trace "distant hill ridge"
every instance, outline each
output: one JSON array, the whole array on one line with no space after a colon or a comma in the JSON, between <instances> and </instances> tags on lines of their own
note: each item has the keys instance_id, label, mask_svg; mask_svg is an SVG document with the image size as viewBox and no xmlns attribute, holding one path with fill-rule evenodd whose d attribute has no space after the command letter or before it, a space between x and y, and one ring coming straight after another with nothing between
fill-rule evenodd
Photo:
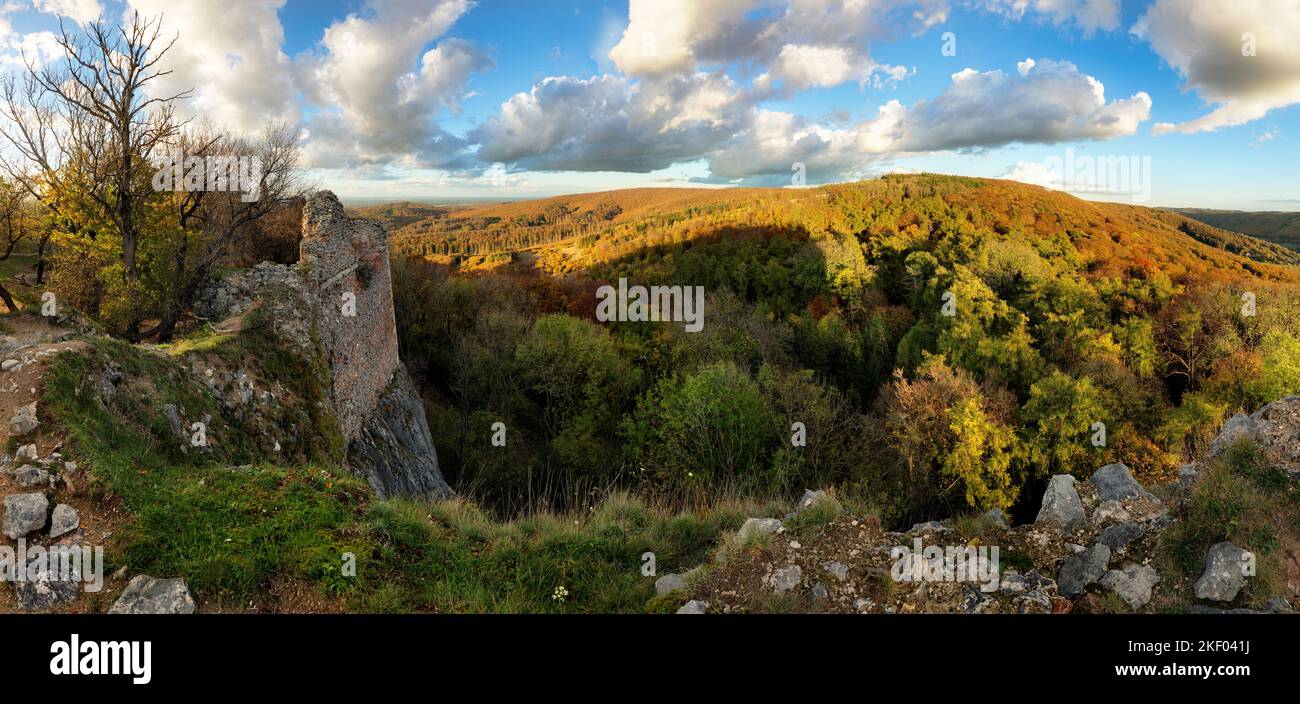
<instances>
[{"instance_id":1,"label":"distant hill ridge","mask_svg":"<svg viewBox=\"0 0 1300 704\"><path fill-rule=\"evenodd\" d=\"M357 212L388 221L391 229L394 252L444 259L463 267L492 266L510 261L529 250L528 261L555 273L577 270L645 248L717 235L781 231L800 237L818 237L826 233L855 235L862 242L920 226L909 206L926 200L929 210L943 209L1000 238L1038 239L1064 232L1091 261L1090 270L1122 273L1132 269L1157 268L1175 280L1186 274L1217 270L1227 277L1258 277L1271 280L1296 280L1300 253L1170 211L1130 205L1087 201L1062 193L1012 181L923 174L886 176L875 180L805 189L701 189L647 188L574 195L531 201L445 208L407 204L361 209ZM420 218L422 206L431 212Z\"/></svg>"},{"instance_id":2,"label":"distant hill ridge","mask_svg":"<svg viewBox=\"0 0 1300 704\"><path fill-rule=\"evenodd\" d=\"M1169 210L1219 228L1242 233L1300 251L1300 212L1263 211L1259 212L1189 208Z\"/></svg>"}]
</instances>

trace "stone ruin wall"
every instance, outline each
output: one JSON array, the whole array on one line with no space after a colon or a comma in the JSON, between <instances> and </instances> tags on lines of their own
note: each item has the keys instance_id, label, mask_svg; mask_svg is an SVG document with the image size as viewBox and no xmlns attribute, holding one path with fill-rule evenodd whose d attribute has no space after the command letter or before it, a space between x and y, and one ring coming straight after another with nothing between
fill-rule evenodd
<instances>
[{"instance_id":1,"label":"stone ruin wall","mask_svg":"<svg viewBox=\"0 0 1300 704\"><path fill-rule=\"evenodd\" d=\"M341 203L331 192L319 192L310 198L304 208L299 266L316 309L315 327L332 373L331 402L336 412L344 439L351 443L356 437L400 366L386 228L379 222L347 218ZM355 316L345 315L345 292L355 295Z\"/></svg>"}]
</instances>

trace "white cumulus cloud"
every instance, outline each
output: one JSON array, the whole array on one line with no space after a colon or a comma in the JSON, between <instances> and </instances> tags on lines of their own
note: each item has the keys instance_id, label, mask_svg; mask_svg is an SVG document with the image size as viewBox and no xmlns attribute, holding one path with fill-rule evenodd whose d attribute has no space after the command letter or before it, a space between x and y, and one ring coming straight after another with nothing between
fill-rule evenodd
<instances>
[{"instance_id":1,"label":"white cumulus cloud","mask_svg":"<svg viewBox=\"0 0 1300 704\"><path fill-rule=\"evenodd\" d=\"M1272 110L1300 103L1300 25L1300 3L1293 0L1157 0L1135 26L1132 33L1147 40L1153 49L1186 80L1186 87L1216 107L1207 114L1181 123L1160 122L1153 127L1152 134L1204 132L1243 124L1259 119Z\"/></svg>"},{"instance_id":2,"label":"white cumulus cloud","mask_svg":"<svg viewBox=\"0 0 1300 704\"><path fill-rule=\"evenodd\" d=\"M1100 30L1113 31L1119 27L1120 17L1120 0L975 0L976 6L1013 19L1019 20L1027 15L1060 26L1071 24L1077 25L1087 37Z\"/></svg>"},{"instance_id":3,"label":"white cumulus cloud","mask_svg":"<svg viewBox=\"0 0 1300 704\"><path fill-rule=\"evenodd\" d=\"M1140 123L1148 118L1152 100L1144 93L1107 103L1101 83L1069 63L1043 59L1013 76L997 70L982 73L968 68L953 74L950 86L937 97L906 106L895 100L883 104L875 117L848 128L830 128L787 113L760 112L747 128L711 155L715 174L736 177L785 172L795 160L806 164L811 177L818 170L826 181L844 174L861 173L868 165L894 156L956 150L993 148L1015 143L1053 143L1088 140L1101 140L1135 134Z\"/></svg>"},{"instance_id":4,"label":"white cumulus cloud","mask_svg":"<svg viewBox=\"0 0 1300 704\"><path fill-rule=\"evenodd\" d=\"M100 18L104 9L98 0L34 0L34 8L42 12L69 17L79 23L90 22Z\"/></svg>"},{"instance_id":5,"label":"white cumulus cloud","mask_svg":"<svg viewBox=\"0 0 1300 704\"><path fill-rule=\"evenodd\" d=\"M456 112L470 75L493 65L487 54L467 41L447 37L430 50L425 48L451 30L452 25L474 5L467 0L370 0L364 13L350 15L326 28L319 50L299 62L300 85L321 111L310 122L309 158L314 166L339 167L388 162L407 167L451 166L465 162L466 141L441 129L436 119L441 110Z\"/></svg>"},{"instance_id":6,"label":"white cumulus cloud","mask_svg":"<svg viewBox=\"0 0 1300 704\"><path fill-rule=\"evenodd\" d=\"M533 169L555 170L648 172L693 159L735 133L750 116L746 98L725 74L697 74L653 81L635 81L626 77L607 75L584 80L570 77L549 77L525 93L518 93L503 104L499 113L472 134L471 139L482 144L478 156L485 161L510 163Z\"/></svg>"},{"instance_id":7,"label":"white cumulus cloud","mask_svg":"<svg viewBox=\"0 0 1300 704\"><path fill-rule=\"evenodd\" d=\"M921 101L908 108L893 149L910 152L997 147L1015 143L1051 143L1082 140L1101 140L1135 134L1140 123L1149 118L1152 101L1145 92L1107 102L1103 84L1095 78L1080 71L1070 62L1043 59L1011 76L999 70L960 73L943 93L933 99Z\"/></svg>"},{"instance_id":8,"label":"white cumulus cloud","mask_svg":"<svg viewBox=\"0 0 1300 704\"><path fill-rule=\"evenodd\" d=\"M192 99L176 104L183 116L204 118L219 126L246 133L257 132L268 120L291 119L296 116L291 61L283 51L284 32L277 15L285 0L131 0L126 12L137 11L145 18L163 17L158 48L176 39L158 68L171 73L157 78L148 88L154 96L165 97L192 90Z\"/></svg>"},{"instance_id":9,"label":"white cumulus cloud","mask_svg":"<svg viewBox=\"0 0 1300 704\"><path fill-rule=\"evenodd\" d=\"M1062 175L1041 162L1033 162L1020 160L999 178L1001 178L1039 186L1054 190L1063 190Z\"/></svg>"},{"instance_id":10,"label":"white cumulus cloud","mask_svg":"<svg viewBox=\"0 0 1300 704\"><path fill-rule=\"evenodd\" d=\"M1150 113L1151 99L1144 93L1108 102L1101 82L1069 63L1041 59L1013 74L967 69L953 74L952 83L937 97L906 106L894 99L882 104L874 117L855 124L830 124L788 112L762 108L755 94L734 85L725 75L700 73L670 81L635 81L626 77L606 76L590 79L550 78L527 93L518 94L470 138L481 143L480 157L533 169L645 172L703 158L716 178L737 179L786 174L796 162L806 165L810 179L826 180L862 173L873 165L898 155L998 147L1015 143L1050 143L1107 139L1134 134Z\"/></svg>"},{"instance_id":11,"label":"white cumulus cloud","mask_svg":"<svg viewBox=\"0 0 1300 704\"><path fill-rule=\"evenodd\" d=\"M609 56L618 70L626 76L643 77L683 76L702 70L715 70L732 64L768 68L762 80L780 82L787 91L839 85L843 83L897 80L907 73L903 68L877 64L867 52L872 39L894 32L900 24L920 29L946 17L947 5L941 0L672 0L630 0L629 23Z\"/></svg>"}]
</instances>

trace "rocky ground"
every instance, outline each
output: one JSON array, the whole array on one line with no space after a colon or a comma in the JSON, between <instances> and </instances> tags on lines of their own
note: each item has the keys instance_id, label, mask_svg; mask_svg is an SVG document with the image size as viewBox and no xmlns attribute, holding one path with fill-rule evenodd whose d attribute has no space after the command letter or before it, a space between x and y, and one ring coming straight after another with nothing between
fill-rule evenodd
<instances>
[{"instance_id":1,"label":"rocky ground","mask_svg":"<svg viewBox=\"0 0 1300 704\"><path fill-rule=\"evenodd\" d=\"M1010 527L1001 512L915 525L906 532L884 531L875 519L844 515L836 499L824 492L807 492L796 511L783 518L752 518L718 550L714 561L685 573L661 576L655 583L659 608L683 603L677 613L787 612L872 613L1040 613L1162 611L1291 613L1300 599L1300 554L1288 552L1282 591L1254 610L1237 603L1252 570L1242 567L1254 557L1228 540L1215 544L1205 553L1203 573L1189 585L1169 573L1158 558L1161 540L1178 521L1177 506L1189 496L1205 464L1184 465L1176 484L1148 489L1141 486L1123 464L1103 466L1082 483L1069 475L1052 476L1034 523ZM1269 462L1288 471L1293 492L1300 483L1300 396L1274 402L1252 416L1239 415L1227 421L1207 461L1211 461L1241 437L1253 439ZM965 557L997 547L998 573L955 573L959 548ZM954 559L944 563L950 548Z\"/></svg>"},{"instance_id":2,"label":"rocky ground","mask_svg":"<svg viewBox=\"0 0 1300 704\"><path fill-rule=\"evenodd\" d=\"M66 454L63 435L46 421L40 403L44 373L55 356L84 347L84 328L71 320L52 321L35 316L21 315L5 317L5 334L0 340L0 418L10 419L0 427L0 445L16 448L0 458L0 573L8 584L0 585L0 612L35 611L141 613L188 613L194 611L195 604L181 579L156 579L148 575L128 575L123 568L103 575L102 587L97 593L84 589L91 576L85 573L85 581L59 581L35 578L29 570L25 579L17 579L18 555L26 555L30 571L34 562L42 563L41 555L60 546L82 548L109 547L125 517L111 497L99 496L90 488L91 476ZM93 380L110 389L123 379ZM93 559L80 565L81 570L93 570Z\"/></svg>"}]
</instances>

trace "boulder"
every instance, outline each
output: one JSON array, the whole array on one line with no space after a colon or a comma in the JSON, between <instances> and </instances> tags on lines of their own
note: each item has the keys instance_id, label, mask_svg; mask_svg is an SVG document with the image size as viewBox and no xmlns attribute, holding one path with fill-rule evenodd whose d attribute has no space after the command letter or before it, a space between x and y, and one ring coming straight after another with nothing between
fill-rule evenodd
<instances>
[{"instance_id":1,"label":"boulder","mask_svg":"<svg viewBox=\"0 0 1300 704\"><path fill-rule=\"evenodd\" d=\"M696 600L691 600L677 610L676 614L707 614L708 602Z\"/></svg>"},{"instance_id":2,"label":"boulder","mask_svg":"<svg viewBox=\"0 0 1300 704\"><path fill-rule=\"evenodd\" d=\"M39 425L37 418L36 401L33 402L20 408L16 414L10 419L10 436L14 438L22 437L27 435L34 431Z\"/></svg>"},{"instance_id":3,"label":"boulder","mask_svg":"<svg viewBox=\"0 0 1300 704\"><path fill-rule=\"evenodd\" d=\"M1101 580L1101 585L1113 591L1133 609L1138 609L1150 602L1154 586L1162 580L1154 568L1145 565L1129 564L1121 570L1110 570Z\"/></svg>"},{"instance_id":4,"label":"boulder","mask_svg":"<svg viewBox=\"0 0 1300 704\"><path fill-rule=\"evenodd\" d=\"M1254 422L1251 416L1243 413L1238 413L1225 421L1218 434L1212 443L1210 457L1215 457L1219 455L1238 439L1253 436Z\"/></svg>"},{"instance_id":5,"label":"boulder","mask_svg":"<svg viewBox=\"0 0 1300 704\"><path fill-rule=\"evenodd\" d=\"M1104 466L1093 473L1090 480L1096 487L1099 498L1104 501L1144 497L1152 497L1133 477L1127 465L1117 463Z\"/></svg>"},{"instance_id":6,"label":"boulder","mask_svg":"<svg viewBox=\"0 0 1300 704\"><path fill-rule=\"evenodd\" d=\"M43 492L30 493L4 496L4 512L1 531L8 537L15 540L44 527L46 523L48 508L48 500Z\"/></svg>"},{"instance_id":7,"label":"boulder","mask_svg":"<svg viewBox=\"0 0 1300 704\"><path fill-rule=\"evenodd\" d=\"M173 434L183 441L188 442L190 436L187 430L187 425L177 404L168 403L163 405L162 410L165 418Z\"/></svg>"},{"instance_id":8,"label":"boulder","mask_svg":"<svg viewBox=\"0 0 1300 704\"><path fill-rule=\"evenodd\" d=\"M1228 541L1223 541L1212 546L1207 553L1204 572L1194 585L1194 593L1197 599L1224 602L1229 602L1236 598L1246 580L1244 566L1249 553Z\"/></svg>"},{"instance_id":9,"label":"boulder","mask_svg":"<svg viewBox=\"0 0 1300 704\"><path fill-rule=\"evenodd\" d=\"M49 473L45 469L29 464L25 464L13 472L13 476L15 483L24 488L36 486L48 486L50 477Z\"/></svg>"},{"instance_id":10,"label":"boulder","mask_svg":"<svg viewBox=\"0 0 1300 704\"><path fill-rule=\"evenodd\" d=\"M1109 522L1122 522L1130 520L1131 516L1121 503L1116 500L1110 500L1108 501L1103 501L1095 510L1093 514L1093 522L1098 525L1104 525Z\"/></svg>"},{"instance_id":11,"label":"boulder","mask_svg":"<svg viewBox=\"0 0 1300 704\"><path fill-rule=\"evenodd\" d=\"M805 490L795 509L796 513L800 513L824 501L836 501L823 490Z\"/></svg>"},{"instance_id":12,"label":"boulder","mask_svg":"<svg viewBox=\"0 0 1300 704\"><path fill-rule=\"evenodd\" d=\"M1111 554L1110 547L1096 542L1092 547L1067 559L1061 569L1058 579L1059 590L1062 595L1071 598L1082 596L1088 586L1097 582L1107 573L1107 567Z\"/></svg>"},{"instance_id":13,"label":"boulder","mask_svg":"<svg viewBox=\"0 0 1300 704\"><path fill-rule=\"evenodd\" d=\"M1143 534L1142 528L1131 522L1113 524L1104 529L1094 542L1105 545L1112 551L1118 551Z\"/></svg>"},{"instance_id":14,"label":"boulder","mask_svg":"<svg viewBox=\"0 0 1300 704\"><path fill-rule=\"evenodd\" d=\"M1212 458L1222 453L1238 439L1249 438L1259 447L1268 462L1290 472L1300 471L1300 396L1293 395L1270 403L1251 415L1238 414L1226 421L1212 445L1211 452Z\"/></svg>"},{"instance_id":15,"label":"boulder","mask_svg":"<svg viewBox=\"0 0 1300 704\"><path fill-rule=\"evenodd\" d=\"M122 594L109 610L109 614L189 614L194 612L195 604L184 580L179 578L169 579L157 579L147 575L136 575L128 584Z\"/></svg>"},{"instance_id":16,"label":"boulder","mask_svg":"<svg viewBox=\"0 0 1300 704\"><path fill-rule=\"evenodd\" d=\"M825 570L837 580L842 582L848 579L849 569L847 565L837 561L832 561L824 564Z\"/></svg>"},{"instance_id":17,"label":"boulder","mask_svg":"<svg viewBox=\"0 0 1300 704\"><path fill-rule=\"evenodd\" d=\"M674 573L662 576L655 581L656 596L662 597L675 591L687 591L686 581L682 575Z\"/></svg>"},{"instance_id":18,"label":"boulder","mask_svg":"<svg viewBox=\"0 0 1300 704\"><path fill-rule=\"evenodd\" d=\"M80 595L81 575L74 572L69 579L63 580L52 579L24 580L14 584L19 607L26 611L43 611L72 602Z\"/></svg>"},{"instance_id":19,"label":"boulder","mask_svg":"<svg viewBox=\"0 0 1300 704\"><path fill-rule=\"evenodd\" d=\"M992 508L981 514L981 518L986 525L1003 530L1009 529L1009 524L1004 511L1000 509Z\"/></svg>"},{"instance_id":20,"label":"boulder","mask_svg":"<svg viewBox=\"0 0 1300 704\"><path fill-rule=\"evenodd\" d=\"M1072 476L1063 474L1052 476L1042 499L1042 505L1034 523L1047 526L1063 532L1072 532L1083 527L1085 523L1085 515L1082 503L1075 487L1076 479Z\"/></svg>"},{"instance_id":21,"label":"boulder","mask_svg":"<svg viewBox=\"0 0 1300 704\"><path fill-rule=\"evenodd\" d=\"M1019 572L1013 568L1007 568L1002 574L999 581L999 591L1008 594L1016 594L1025 592L1029 588L1025 578Z\"/></svg>"},{"instance_id":22,"label":"boulder","mask_svg":"<svg viewBox=\"0 0 1300 704\"><path fill-rule=\"evenodd\" d=\"M1022 614L1050 614L1053 610L1053 605L1051 597L1041 590L1034 590L1018 596L1012 601L1017 613Z\"/></svg>"},{"instance_id":23,"label":"boulder","mask_svg":"<svg viewBox=\"0 0 1300 704\"><path fill-rule=\"evenodd\" d=\"M945 533L953 530L950 524L946 521L929 521L927 522L914 524L908 531L910 533L921 533L925 534L936 533Z\"/></svg>"},{"instance_id":24,"label":"boulder","mask_svg":"<svg viewBox=\"0 0 1300 704\"><path fill-rule=\"evenodd\" d=\"M782 593L790 591L797 587L800 583L802 578L802 571L798 564L776 569L771 578L770 582L774 590L778 593Z\"/></svg>"},{"instance_id":25,"label":"boulder","mask_svg":"<svg viewBox=\"0 0 1300 704\"><path fill-rule=\"evenodd\" d=\"M1231 614L1235 615L1276 614L1292 614L1297 613L1286 600L1280 597L1275 597L1267 602L1262 610L1243 608L1223 609L1197 604L1191 605L1188 609L1188 613L1199 614Z\"/></svg>"},{"instance_id":26,"label":"boulder","mask_svg":"<svg viewBox=\"0 0 1300 704\"><path fill-rule=\"evenodd\" d=\"M49 538L57 538L79 528L79 516L75 509L65 504L57 504L51 515L49 534Z\"/></svg>"},{"instance_id":27,"label":"boulder","mask_svg":"<svg viewBox=\"0 0 1300 704\"><path fill-rule=\"evenodd\" d=\"M973 584L967 584L964 589L963 596L958 608L962 613L969 614L975 614L982 613L992 604L996 603L996 600L991 596L982 592L980 588Z\"/></svg>"},{"instance_id":28,"label":"boulder","mask_svg":"<svg viewBox=\"0 0 1300 704\"><path fill-rule=\"evenodd\" d=\"M797 503L795 509L784 517L784 520L790 520L815 507L824 504L832 508L837 515L843 509L837 499L822 490L806 490Z\"/></svg>"}]
</instances>

